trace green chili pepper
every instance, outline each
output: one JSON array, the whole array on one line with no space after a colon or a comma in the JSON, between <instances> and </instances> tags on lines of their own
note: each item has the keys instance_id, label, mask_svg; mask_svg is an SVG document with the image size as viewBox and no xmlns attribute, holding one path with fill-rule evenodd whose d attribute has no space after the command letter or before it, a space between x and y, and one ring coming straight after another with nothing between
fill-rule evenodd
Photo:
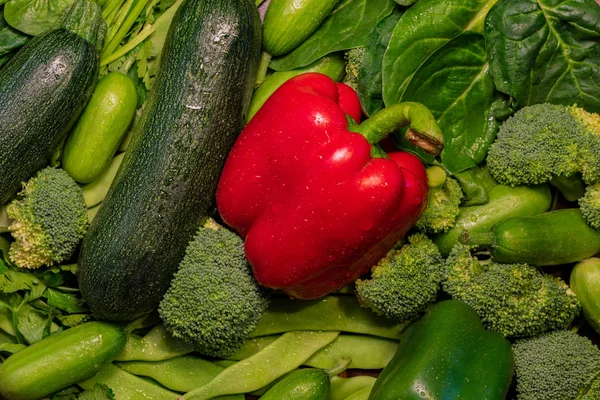
<instances>
[{"instance_id":1,"label":"green chili pepper","mask_svg":"<svg viewBox=\"0 0 600 400\"><path fill-rule=\"evenodd\" d=\"M395 339L399 338L401 334L412 321L407 321L400 323L376 315L368 309L361 307L354 296L326 296L316 300L294 300L286 298L279 298L273 299L270 306L265 315L260 321L249 337L257 337L298 330L331 331L341 331Z\"/></svg>"},{"instance_id":2,"label":"green chili pepper","mask_svg":"<svg viewBox=\"0 0 600 400\"><path fill-rule=\"evenodd\" d=\"M454 178L458 181L465 196L465 198L462 203L463 206L472 206L486 204L489 200L489 191L498 184L491 175L487 166L481 167L477 166L455 174Z\"/></svg>"},{"instance_id":3,"label":"green chili pepper","mask_svg":"<svg viewBox=\"0 0 600 400\"><path fill-rule=\"evenodd\" d=\"M309 332L299 331L297 332L288 332L257 353L241 362L239 362L224 370L207 384L189 392L183 396L181 400L205 400L224 395L246 393L262 388L286 373L296 368L317 351L330 343L338 336L339 332Z\"/></svg>"},{"instance_id":4,"label":"green chili pepper","mask_svg":"<svg viewBox=\"0 0 600 400\"><path fill-rule=\"evenodd\" d=\"M454 300L447 300L438 303L419 321L409 328L403 336L396 355L383 371L374 386L369 399L374 400L470 399L505 400L512 379L514 368L514 361L510 344L501 334L485 330L476 311L465 303Z\"/></svg>"}]
</instances>

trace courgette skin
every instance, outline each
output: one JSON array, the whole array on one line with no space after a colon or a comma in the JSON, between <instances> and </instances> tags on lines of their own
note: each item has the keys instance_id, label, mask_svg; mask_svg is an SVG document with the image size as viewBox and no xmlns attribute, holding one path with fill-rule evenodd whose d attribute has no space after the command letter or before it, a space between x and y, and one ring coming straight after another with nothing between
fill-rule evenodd
<instances>
[{"instance_id":1,"label":"courgette skin","mask_svg":"<svg viewBox=\"0 0 600 400\"><path fill-rule=\"evenodd\" d=\"M185 0L175 15L165 43L155 84L117 176L84 239L78 262L80 289L91 309L105 320L131 320L157 307L185 253L185 248L202 222L212 210L219 176L227 155L242 128L257 72L261 49L261 35L260 20L255 5L249 0Z\"/></svg>"},{"instance_id":2,"label":"courgette skin","mask_svg":"<svg viewBox=\"0 0 600 400\"><path fill-rule=\"evenodd\" d=\"M0 366L0 397L10 400L33 400L41 398L59 390L91 377L112 361L114 357L122 351L126 342L126 334L120 327L104 322L94 322L85 323L59 333L54 334L8 357Z\"/></svg>"},{"instance_id":3,"label":"courgette skin","mask_svg":"<svg viewBox=\"0 0 600 400\"><path fill-rule=\"evenodd\" d=\"M61 28L35 38L21 49L0 71L0 206L6 203L35 172L47 165L53 152L71 128L91 94L99 71L99 56L97 45L105 30L98 5L82 0L73 6ZM79 19L80 23L73 25L72 19Z\"/></svg>"}]
</instances>

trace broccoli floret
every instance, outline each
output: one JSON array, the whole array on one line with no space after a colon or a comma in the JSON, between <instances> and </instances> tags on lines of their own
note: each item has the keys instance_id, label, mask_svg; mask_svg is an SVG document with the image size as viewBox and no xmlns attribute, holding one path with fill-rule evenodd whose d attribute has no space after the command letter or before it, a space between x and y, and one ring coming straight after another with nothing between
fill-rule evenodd
<instances>
[{"instance_id":1,"label":"broccoli floret","mask_svg":"<svg viewBox=\"0 0 600 400\"><path fill-rule=\"evenodd\" d=\"M377 265L373 267L371 279L356 281L356 295L361 306L369 308L379 315L383 315L389 318L401 321L407 320L422 311L435 300L440 287L443 260L437 246L421 232L408 237L408 243L399 249L390 251Z\"/></svg>"},{"instance_id":2,"label":"broccoli floret","mask_svg":"<svg viewBox=\"0 0 600 400\"><path fill-rule=\"evenodd\" d=\"M471 256L470 247L458 243L452 250L446 262L443 274L442 287L451 297L471 305L479 314L485 327L509 337L524 337L533 336L550 330L565 329L580 312L580 304L575 295L563 281L550 275L543 274L533 267L523 264L500 264L492 262L481 262L475 257Z\"/></svg>"},{"instance_id":3,"label":"broccoli floret","mask_svg":"<svg viewBox=\"0 0 600 400\"><path fill-rule=\"evenodd\" d=\"M10 246L9 259L18 266L25 268L37 268L43 266L48 266L68 260L73 254L79 242L86 232L88 225L86 207L81 188L76 183L63 169L49 167L39 172L26 183L19 194L20 198L7 205L6 211L11 223L8 228L16 241Z\"/></svg>"},{"instance_id":4,"label":"broccoli floret","mask_svg":"<svg viewBox=\"0 0 600 400\"><path fill-rule=\"evenodd\" d=\"M191 343L198 352L209 356L226 357L237 351L265 313L268 305L268 298L255 280L245 256L243 242L240 237L209 219L205 225L201 227L186 249L186 254L173 278L170 287L159 305L159 314L167 331L175 337Z\"/></svg>"},{"instance_id":5,"label":"broccoli floret","mask_svg":"<svg viewBox=\"0 0 600 400\"><path fill-rule=\"evenodd\" d=\"M583 216L588 224L594 228L600 228L600 182L587 186L585 193L583 197L579 199L579 206Z\"/></svg>"},{"instance_id":6,"label":"broccoli floret","mask_svg":"<svg viewBox=\"0 0 600 400\"><path fill-rule=\"evenodd\" d=\"M428 233L437 233L446 232L454 225L456 218L460 211L459 207L463 197L463 193L459 184L455 179L448 177L442 168L435 166L427 168L429 190L427 207L422 215L415 225L418 229Z\"/></svg>"},{"instance_id":7,"label":"broccoli floret","mask_svg":"<svg viewBox=\"0 0 600 400\"><path fill-rule=\"evenodd\" d=\"M363 61L364 53L364 47L360 46L349 50L345 53L346 65L346 72L342 82L346 84L355 90L357 90L358 86L358 82L359 70L361 65Z\"/></svg>"},{"instance_id":8,"label":"broccoli floret","mask_svg":"<svg viewBox=\"0 0 600 400\"><path fill-rule=\"evenodd\" d=\"M515 359L516 385L519 400L587 400L598 399L600 395L600 350L590 340L571 331L561 330L544 334L536 337L517 340L512 347Z\"/></svg>"},{"instance_id":9,"label":"broccoli floret","mask_svg":"<svg viewBox=\"0 0 600 400\"><path fill-rule=\"evenodd\" d=\"M551 181L554 177L569 177L581 173L584 182L588 185L600 180L600 116L574 106L569 107L549 104L541 104L524 107L501 125L496 140L490 147L487 158L487 163L493 176L499 183L507 185L539 184Z\"/></svg>"}]
</instances>

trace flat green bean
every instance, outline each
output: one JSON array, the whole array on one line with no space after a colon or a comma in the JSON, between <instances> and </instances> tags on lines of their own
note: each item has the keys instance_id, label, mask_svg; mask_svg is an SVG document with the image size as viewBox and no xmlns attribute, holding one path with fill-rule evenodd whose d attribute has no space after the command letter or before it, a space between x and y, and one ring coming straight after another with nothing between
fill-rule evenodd
<instances>
[{"instance_id":1,"label":"flat green bean","mask_svg":"<svg viewBox=\"0 0 600 400\"><path fill-rule=\"evenodd\" d=\"M372 392L372 387L368 387L370 388L365 388L347 397L345 400L368 400L370 396L371 390Z\"/></svg>"},{"instance_id":2,"label":"flat green bean","mask_svg":"<svg viewBox=\"0 0 600 400\"><path fill-rule=\"evenodd\" d=\"M267 385L286 373L296 368L317 351L330 343L338 336L339 332L308 332L301 331L286 333L257 353L223 370L220 374L207 384L199 387L183 396L181 400L207 400L221 395L248 393L259 389Z\"/></svg>"},{"instance_id":3,"label":"flat green bean","mask_svg":"<svg viewBox=\"0 0 600 400\"><path fill-rule=\"evenodd\" d=\"M354 296L335 296L331 295L315 300L294 300L286 298L274 298L264 317L260 321L250 337L264 336L297 330L330 331L338 331L372 335L385 338L398 339L404 330L409 326L412 321L399 323L383 317L378 316L368 309L361 307Z\"/></svg>"},{"instance_id":4,"label":"flat green bean","mask_svg":"<svg viewBox=\"0 0 600 400\"><path fill-rule=\"evenodd\" d=\"M398 345L396 340L364 335L344 334L340 334L332 343L317 352L302 364L304 365L326 370L333 368L346 360L350 360L351 362L348 367L352 369L381 369L385 367L396 352ZM277 339L278 336L274 335L248 339L240 350L227 358L231 360L242 360L256 353Z\"/></svg>"},{"instance_id":5,"label":"flat green bean","mask_svg":"<svg viewBox=\"0 0 600 400\"><path fill-rule=\"evenodd\" d=\"M93 388L96 383L101 383L106 385L113 390L116 399L121 400L174 400L178 398L179 394L170 391L148 381L127 372L110 363L91 378L78 384L83 390L89 390Z\"/></svg>"},{"instance_id":6,"label":"flat green bean","mask_svg":"<svg viewBox=\"0 0 600 400\"><path fill-rule=\"evenodd\" d=\"M333 377L331 380L330 392L327 400L345 400L357 393L367 389L368 389L369 394L376 381L376 378L369 376L358 376L354 377L348 378Z\"/></svg>"},{"instance_id":7,"label":"flat green bean","mask_svg":"<svg viewBox=\"0 0 600 400\"><path fill-rule=\"evenodd\" d=\"M161 361L188 354L194 351L193 346L185 342L173 338L165 329L162 325L158 325L141 338L129 334L125 348L115 359L115 361Z\"/></svg>"},{"instance_id":8,"label":"flat green bean","mask_svg":"<svg viewBox=\"0 0 600 400\"><path fill-rule=\"evenodd\" d=\"M199 386L207 383L220 373L224 368L202 358L190 355L186 355L167 360L154 362L142 361L120 362L116 363L120 368L135 375L150 377L168 389L184 393L192 390Z\"/></svg>"}]
</instances>

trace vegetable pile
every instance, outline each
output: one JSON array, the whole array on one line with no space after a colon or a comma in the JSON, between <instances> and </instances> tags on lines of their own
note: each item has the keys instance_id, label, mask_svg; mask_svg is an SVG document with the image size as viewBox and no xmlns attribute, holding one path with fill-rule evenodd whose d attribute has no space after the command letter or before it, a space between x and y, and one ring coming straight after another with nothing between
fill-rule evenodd
<instances>
[{"instance_id":1,"label":"vegetable pile","mask_svg":"<svg viewBox=\"0 0 600 400\"><path fill-rule=\"evenodd\" d=\"M175 399L353 400L442 399L592 400L600 396L600 9L595 0L204 0L0 0L0 397L10 400Z\"/></svg>"}]
</instances>

